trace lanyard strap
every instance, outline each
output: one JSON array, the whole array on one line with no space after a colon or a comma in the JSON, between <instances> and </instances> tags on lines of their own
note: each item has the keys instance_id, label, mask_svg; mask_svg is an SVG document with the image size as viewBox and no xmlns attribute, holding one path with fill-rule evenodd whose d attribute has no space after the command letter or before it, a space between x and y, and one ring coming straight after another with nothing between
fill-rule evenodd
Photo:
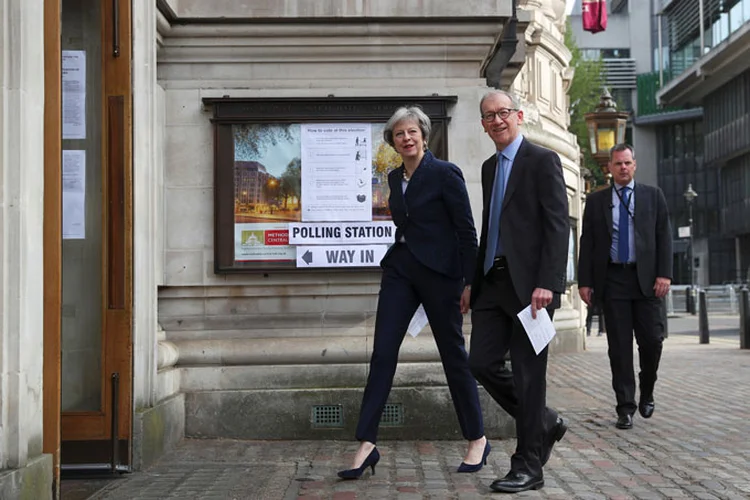
<instances>
[{"instance_id":1,"label":"lanyard strap","mask_svg":"<svg viewBox=\"0 0 750 500\"><path fill-rule=\"evenodd\" d=\"M613 187L614 190L621 204L625 205L628 214L630 218L634 220L634 215L631 211L630 206L634 193L634 187L628 198L627 204L624 200L621 191L626 188L631 189L627 186L620 189Z\"/></svg>"}]
</instances>

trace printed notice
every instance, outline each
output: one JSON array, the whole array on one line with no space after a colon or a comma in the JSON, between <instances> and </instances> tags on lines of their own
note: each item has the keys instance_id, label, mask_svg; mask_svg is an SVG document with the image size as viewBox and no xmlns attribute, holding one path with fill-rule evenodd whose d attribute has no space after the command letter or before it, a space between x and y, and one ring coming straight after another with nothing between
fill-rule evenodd
<instances>
[{"instance_id":1,"label":"printed notice","mask_svg":"<svg viewBox=\"0 0 750 500\"><path fill-rule=\"evenodd\" d=\"M62 233L63 239L85 239L85 174L86 152L82 150L64 150L62 156Z\"/></svg>"},{"instance_id":2,"label":"printed notice","mask_svg":"<svg viewBox=\"0 0 750 500\"><path fill-rule=\"evenodd\" d=\"M332 223L289 223L289 243L293 245L324 244L393 244L395 240L395 224L391 221L374 221L370 222Z\"/></svg>"},{"instance_id":3,"label":"printed notice","mask_svg":"<svg viewBox=\"0 0 750 500\"><path fill-rule=\"evenodd\" d=\"M62 127L63 139L85 139L86 133L85 101L86 97L86 58L85 51L67 50L62 52Z\"/></svg>"},{"instance_id":4,"label":"printed notice","mask_svg":"<svg viewBox=\"0 0 750 500\"><path fill-rule=\"evenodd\" d=\"M372 187L371 124L333 124L303 124L301 131L301 205L303 222L362 221L372 221Z\"/></svg>"},{"instance_id":5,"label":"printed notice","mask_svg":"<svg viewBox=\"0 0 750 500\"><path fill-rule=\"evenodd\" d=\"M389 246L387 245L355 245L351 246L300 246L296 247L297 255L297 268L330 267L372 267L379 266L380 262L385 255Z\"/></svg>"},{"instance_id":6,"label":"printed notice","mask_svg":"<svg viewBox=\"0 0 750 500\"><path fill-rule=\"evenodd\" d=\"M407 331L411 336L416 338L423 329L428 323L428 319L426 313L422 304L421 303L417 310L413 316L407 329Z\"/></svg>"},{"instance_id":7,"label":"printed notice","mask_svg":"<svg viewBox=\"0 0 750 500\"><path fill-rule=\"evenodd\" d=\"M554 326L546 309L541 309L536 312L536 319L532 318L531 309L531 304L517 314L522 324L533 347L537 355L545 348L556 334Z\"/></svg>"}]
</instances>

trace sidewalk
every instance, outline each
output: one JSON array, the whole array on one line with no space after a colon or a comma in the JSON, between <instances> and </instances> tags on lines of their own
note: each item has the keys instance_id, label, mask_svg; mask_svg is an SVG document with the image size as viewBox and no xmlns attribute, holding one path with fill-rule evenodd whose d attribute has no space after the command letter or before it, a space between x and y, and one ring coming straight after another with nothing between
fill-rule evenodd
<instances>
[{"instance_id":1,"label":"sidewalk","mask_svg":"<svg viewBox=\"0 0 750 500\"><path fill-rule=\"evenodd\" d=\"M656 394L656 412L649 421L636 416L633 430L616 430L614 407L606 349L606 337L587 337L587 352L551 357L548 375L548 403L568 419L569 431L558 445L545 469L545 486L542 490L518 494L514 498L594 499L660 499L665 498L750 499L750 351L740 351L737 335L716 335L708 346L698 344L697 319L681 318L666 341ZM454 469L461 461L465 443L450 441L413 442L382 442L378 444L382 457L374 476L362 480L345 482L337 480L335 471L348 466L357 444L353 441L253 442L220 440L188 440L150 469L109 482L91 500L180 499L339 499L448 499L513 498L490 492L489 483L506 474L515 440L492 440L493 449L487 467L477 474L457 474Z\"/></svg>"}]
</instances>

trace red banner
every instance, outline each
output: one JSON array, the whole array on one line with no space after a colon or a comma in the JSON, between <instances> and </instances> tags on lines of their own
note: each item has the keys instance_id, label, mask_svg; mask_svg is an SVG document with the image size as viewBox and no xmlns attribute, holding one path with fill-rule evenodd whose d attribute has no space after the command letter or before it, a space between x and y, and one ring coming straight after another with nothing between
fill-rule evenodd
<instances>
[{"instance_id":1,"label":"red banner","mask_svg":"<svg viewBox=\"0 0 750 500\"><path fill-rule=\"evenodd\" d=\"M605 30L607 26L607 19L606 0L582 0L582 17L583 29L592 33L597 33Z\"/></svg>"},{"instance_id":2,"label":"red banner","mask_svg":"<svg viewBox=\"0 0 750 500\"><path fill-rule=\"evenodd\" d=\"M285 245L289 245L289 234L288 230L265 230L264 239L264 243L266 246Z\"/></svg>"}]
</instances>

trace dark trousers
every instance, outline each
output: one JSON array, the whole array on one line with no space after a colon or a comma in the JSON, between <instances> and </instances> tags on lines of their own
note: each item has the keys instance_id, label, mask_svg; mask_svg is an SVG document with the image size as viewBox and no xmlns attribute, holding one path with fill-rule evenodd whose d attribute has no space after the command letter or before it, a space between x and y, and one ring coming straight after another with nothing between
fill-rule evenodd
<instances>
[{"instance_id":1,"label":"dark trousers","mask_svg":"<svg viewBox=\"0 0 750 500\"><path fill-rule=\"evenodd\" d=\"M587 308L587 314L585 322L586 331L587 335L590 334L594 316L598 316L598 332L603 334L604 330L604 323L603 316L601 308L595 306L591 306Z\"/></svg>"},{"instance_id":2,"label":"dark trousers","mask_svg":"<svg viewBox=\"0 0 750 500\"><path fill-rule=\"evenodd\" d=\"M610 265L607 270L607 275L603 300L603 306L607 330L608 351L612 374L612 384L616 397L617 404L616 409L618 415L634 414L637 408L635 397L636 390L633 363L633 333L638 346L640 369L639 379L641 400L652 401L662 349L662 345L665 331L660 298L644 296L640 288L636 268Z\"/></svg>"},{"instance_id":3,"label":"dark trousers","mask_svg":"<svg viewBox=\"0 0 750 500\"><path fill-rule=\"evenodd\" d=\"M468 440L480 439L484 434L483 421L479 400L477 384L469 369L468 360L462 329L463 317L460 311L460 297L462 290L462 280L449 278L420 264L404 244L397 243L384 266L377 309L373 348L368 379L363 398L356 436L358 440L376 442L379 422L391 388L397 364L398 353L411 319L420 303L424 306L440 355L450 392L463 436Z\"/></svg>"},{"instance_id":4,"label":"dark trousers","mask_svg":"<svg viewBox=\"0 0 750 500\"><path fill-rule=\"evenodd\" d=\"M492 270L485 278L472 310L472 330L469 363L474 375L487 391L516 422L517 444L516 450L511 459L511 470L530 474L536 477L542 477L541 458L547 435L556 422L557 413L546 406L546 375L548 352L547 347L537 356L516 314L523 309L507 270L500 271ZM505 356L510 351L511 371L506 367ZM554 311L548 310L551 317Z\"/></svg>"}]
</instances>

